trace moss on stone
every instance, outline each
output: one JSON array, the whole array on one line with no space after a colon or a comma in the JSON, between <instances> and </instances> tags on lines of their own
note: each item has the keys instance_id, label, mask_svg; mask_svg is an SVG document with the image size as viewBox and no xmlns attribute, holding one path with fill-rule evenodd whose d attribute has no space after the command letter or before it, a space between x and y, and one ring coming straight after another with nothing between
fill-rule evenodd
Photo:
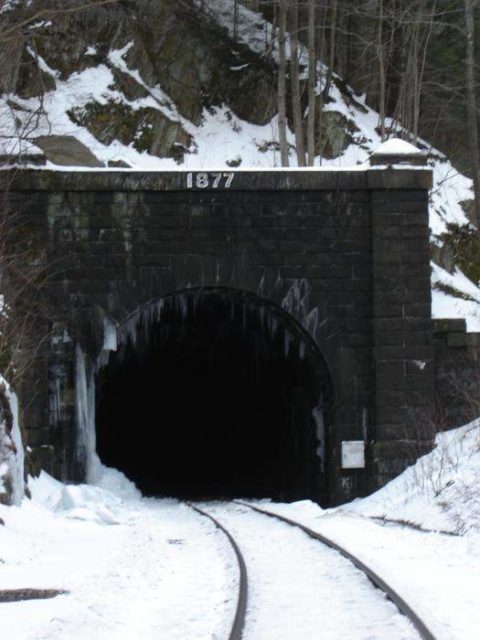
<instances>
[{"instance_id":1,"label":"moss on stone","mask_svg":"<svg viewBox=\"0 0 480 640\"><path fill-rule=\"evenodd\" d=\"M183 129L179 123L171 120L154 108L146 107L134 109L126 103L110 100L105 105L94 101L86 104L83 108L73 108L67 112L71 120L75 123L86 128L102 143L108 145L117 140L127 145L131 143L137 151L150 153L159 157L172 157L176 159L187 151L192 141L190 136Z\"/></svg>"},{"instance_id":2,"label":"moss on stone","mask_svg":"<svg viewBox=\"0 0 480 640\"><path fill-rule=\"evenodd\" d=\"M480 281L480 240L477 232L472 225L462 226L455 224L448 224L447 228L447 232L441 235L442 247L433 247L432 252L434 260L448 271L452 271L456 266L471 280L477 285Z\"/></svg>"},{"instance_id":3,"label":"moss on stone","mask_svg":"<svg viewBox=\"0 0 480 640\"><path fill-rule=\"evenodd\" d=\"M334 159L341 155L346 148L353 142L353 135L355 131L351 122L341 113L334 111L324 111L321 115L322 128L320 137L317 142L316 152L324 158L329 159Z\"/></svg>"},{"instance_id":4,"label":"moss on stone","mask_svg":"<svg viewBox=\"0 0 480 640\"><path fill-rule=\"evenodd\" d=\"M54 77L40 69L35 59L24 49L19 67L16 89L17 95L25 99L41 96L45 93L56 89L56 83Z\"/></svg>"}]
</instances>

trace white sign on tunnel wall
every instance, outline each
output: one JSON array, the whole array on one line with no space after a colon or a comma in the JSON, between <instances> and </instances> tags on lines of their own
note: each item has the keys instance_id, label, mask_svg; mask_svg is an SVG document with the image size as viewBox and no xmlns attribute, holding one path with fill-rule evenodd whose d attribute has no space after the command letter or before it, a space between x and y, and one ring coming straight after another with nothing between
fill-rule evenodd
<instances>
[{"instance_id":1,"label":"white sign on tunnel wall","mask_svg":"<svg viewBox=\"0 0 480 640\"><path fill-rule=\"evenodd\" d=\"M343 469L358 469L366 467L365 466L364 443L362 439L361 441L342 441L341 454L341 465Z\"/></svg>"},{"instance_id":2,"label":"white sign on tunnel wall","mask_svg":"<svg viewBox=\"0 0 480 640\"><path fill-rule=\"evenodd\" d=\"M187 188L190 189L197 188L202 189L211 188L215 189L222 188L228 189L231 187L234 177L234 172L228 172L224 173L220 172L209 173L205 172L194 173L190 172L187 175Z\"/></svg>"}]
</instances>

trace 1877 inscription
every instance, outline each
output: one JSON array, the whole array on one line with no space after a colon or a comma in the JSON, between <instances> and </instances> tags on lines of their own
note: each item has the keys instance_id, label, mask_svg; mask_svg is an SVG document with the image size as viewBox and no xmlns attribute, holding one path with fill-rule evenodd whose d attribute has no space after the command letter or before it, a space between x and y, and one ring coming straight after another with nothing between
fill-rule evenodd
<instances>
[{"instance_id":1,"label":"1877 inscription","mask_svg":"<svg viewBox=\"0 0 480 640\"><path fill-rule=\"evenodd\" d=\"M187 188L191 189L195 188L204 189L211 188L216 189L223 188L227 189L231 187L234 177L234 172L221 173L223 172L215 173L209 173L205 172L193 173L187 173Z\"/></svg>"}]
</instances>

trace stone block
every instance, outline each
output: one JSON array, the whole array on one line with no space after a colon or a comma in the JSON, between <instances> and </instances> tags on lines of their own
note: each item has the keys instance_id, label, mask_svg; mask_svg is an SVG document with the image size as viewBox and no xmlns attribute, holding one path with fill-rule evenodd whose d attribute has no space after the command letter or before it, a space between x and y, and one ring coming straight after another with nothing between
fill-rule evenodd
<instances>
[{"instance_id":1,"label":"stone block","mask_svg":"<svg viewBox=\"0 0 480 640\"><path fill-rule=\"evenodd\" d=\"M458 332L449 332L447 336L447 345L450 347L465 347L467 344L467 334Z\"/></svg>"},{"instance_id":2,"label":"stone block","mask_svg":"<svg viewBox=\"0 0 480 640\"><path fill-rule=\"evenodd\" d=\"M462 333L466 332L466 323L465 319L461 318L450 319L433 319L433 331L436 333L442 333L457 332Z\"/></svg>"}]
</instances>

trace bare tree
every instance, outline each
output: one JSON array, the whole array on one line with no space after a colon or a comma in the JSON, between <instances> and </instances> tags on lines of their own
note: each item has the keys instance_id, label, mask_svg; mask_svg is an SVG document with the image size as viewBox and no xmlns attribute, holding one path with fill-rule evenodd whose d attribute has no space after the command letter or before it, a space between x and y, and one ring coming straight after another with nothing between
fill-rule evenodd
<instances>
[{"instance_id":1,"label":"bare tree","mask_svg":"<svg viewBox=\"0 0 480 640\"><path fill-rule=\"evenodd\" d=\"M298 166L306 166L306 159L303 126L303 122L300 91L299 68L298 16L298 5L297 0L290 0L289 21L291 59L290 60L290 84L291 92L293 121L295 137L297 161Z\"/></svg>"},{"instance_id":2,"label":"bare tree","mask_svg":"<svg viewBox=\"0 0 480 640\"><path fill-rule=\"evenodd\" d=\"M475 223L480 233L480 158L478 124L478 112L476 96L475 69L475 27L474 14L477 4L477 0L464 0L466 35L466 59L465 70L466 74L467 106L468 126L470 143L475 199Z\"/></svg>"},{"instance_id":3,"label":"bare tree","mask_svg":"<svg viewBox=\"0 0 480 640\"><path fill-rule=\"evenodd\" d=\"M386 66L385 53L384 36L383 32L384 28L384 0L379 0L378 5L377 47L377 52L379 76L379 124L381 132L381 140L384 141L386 137L385 125L386 111Z\"/></svg>"},{"instance_id":4,"label":"bare tree","mask_svg":"<svg viewBox=\"0 0 480 640\"><path fill-rule=\"evenodd\" d=\"M309 0L308 9L308 110L307 133L307 141L308 165L313 167L315 158L315 128L316 106L316 89L317 77L316 68L317 70L315 43L315 20L316 0Z\"/></svg>"},{"instance_id":5,"label":"bare tree","mask_svg":"<svg viewBox=\"0 0 480 640\"><path fill-rule=\"evenodd\" d=\"M278 118L279 142L282 166L289 166L289 158L287 134L286 99L286 33L287 11L287 0L279 0L278 12L279 32L279 40L278 44L279 52L278 93Z\"/></svg>"},{"instance_id":6,"label":"bare tree","mask_svg":"<svg viewBox=\"0 0 480 640\"><path fill-rule=\"evenodd\" d=\"M233 26L233 36L234 40L238 40L238 31L239 15L239 11L238 0L234 0L234 5Z\"/></svg>"},{"instance_id":7,"label":"bare tree","mask_svg":"<svg viewBox=\"0 0 480 640\"><path fill-rule=\"evenodd\" d=\"M338 6L338 0L332 0L331 8L330 29L330 47L328 63L328 70L325 85L323 91L323 96L324 100L328 100L330 91L335 63L335 57L337 42L336 38L337 28Z\"/></svg>"}]
</instances>

